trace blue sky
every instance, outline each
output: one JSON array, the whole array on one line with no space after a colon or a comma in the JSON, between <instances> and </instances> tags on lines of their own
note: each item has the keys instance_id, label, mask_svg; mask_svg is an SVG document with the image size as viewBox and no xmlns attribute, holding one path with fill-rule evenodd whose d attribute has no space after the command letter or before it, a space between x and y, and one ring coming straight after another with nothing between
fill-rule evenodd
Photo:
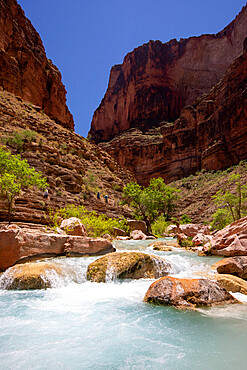
<instances>
[{"instance_id":1,"label":"blue sky","mask_svg":"<svg viewBox=\"0 0 247 370\"><path fill-rule=\"evenodd\" d=\"M246 3L244 0L209 0L205 1L197 0L126 0L122 1L114 0L17 0L40 35L46 50L47 55L59 69L62 74L62 79L67 91L67 104L74 117L76 132L85 137L89 131L93 113L100 103L107 88L110 69L113 65L122 63L124 56L135 48L151 40L158 40L166 42L173 38L179 39L209 33L217 33L232 21Z\"/></svg>"}]
</instances>

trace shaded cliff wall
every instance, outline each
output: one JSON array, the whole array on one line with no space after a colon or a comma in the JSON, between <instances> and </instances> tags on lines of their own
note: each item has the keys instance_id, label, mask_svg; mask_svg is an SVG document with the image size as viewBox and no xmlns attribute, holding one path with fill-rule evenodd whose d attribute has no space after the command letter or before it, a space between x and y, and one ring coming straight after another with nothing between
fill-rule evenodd
<instances>
[{"instance_id":1,"label":"shaded cliff wall","mask_svg":"<svg viewBox=\"0 0 247 370\"><path fill-rule=\"evenodd\" d=\"M45 113L57 122L67 128L74 129L73 115L69 112L66 103L66 91L61 79L61 74L57 68L46 56L45 50L39 35L34 28L31 23L25 16L24 12L15 0L0 0L0 85L6 90L20 96L25 100L41 107Z\"/></svg>"},{"instance_id":2,"label":"shaded cliff wall","mask_svg":"<svg viewBox=\"0 0 247 370\"><path fill-rule=\"evenodd\" d=\"M125 57L123 64L115 66L111 69L108 88L102 102L95 112L91 126L90 135L95 142L108 141L123 131L132 127L141 127L146 129L158 124L163 120L171 122L178 118L183 107L190 104L204 93L208 92L221 78L229 65L242 51L247 28L247 7L246 5L232 23L216 35L203 35L199 37L192 37L188 39L174 40L164 44L159 41L151 41L136 49Z\"/></svg>"},{"instance_id":3,"label":"shaded cliff wall","mask_svg":"<svg viewBox=\"0 0 247 370\"><path fill-rule=\"evenodd\" d=\"M247 158L247 125L247 51L245 50L230 66L219 83L214 86L208 94L182 110L180 117L173 123L164 123L159 127L143 132L138 128L127 130L109 142L100 144L112 156L117 160L119 164L133 171L139 183L146 185L151 177L157 177L162 176L167 183L176 179L187 176L203 168L207 170L219 170L238 163L239 161Z\"/></svg>"}]
</instances>

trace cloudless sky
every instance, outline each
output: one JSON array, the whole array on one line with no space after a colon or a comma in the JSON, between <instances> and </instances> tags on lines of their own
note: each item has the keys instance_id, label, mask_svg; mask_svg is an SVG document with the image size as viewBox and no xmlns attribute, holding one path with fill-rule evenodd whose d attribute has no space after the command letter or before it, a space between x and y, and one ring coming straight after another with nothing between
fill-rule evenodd
<instances>
[{"instance_id":1,"label":"cloudless sky","mask_svg":"<svg viewBox=\"0 0 247 370\"><path fill-rule=\"evenodd\" d=\"M124 56L135 48L151 40L158 40L166 42L174 38L179 39L209 33L217 33L232 21L246 3L244 0L121 0L17 0L40 35L46 50L47 55L59 69L62 74L62 79L67 91L67 104L74 117L76 132L85 137L89 131L93 113L100 103L107 88L110 70L113 65L122 63Z\"/></svg>"}]
</instances>

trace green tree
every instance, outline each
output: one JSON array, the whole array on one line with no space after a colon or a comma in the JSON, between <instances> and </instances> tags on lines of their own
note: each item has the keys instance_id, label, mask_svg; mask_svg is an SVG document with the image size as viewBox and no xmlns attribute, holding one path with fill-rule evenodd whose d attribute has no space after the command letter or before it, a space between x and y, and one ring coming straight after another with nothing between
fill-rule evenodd
<instances>
[{"instance_id":1,"label":"green tree","mask_svg":"<svg viewBox=\"0 0 247 370\"><path fill-rule=\"evenodd\" d=\"M135 182L131 182L126 185L123 190L123 199L122 203L130 205L134 209L135 217L144 220L146 223L148 228L148 232L151 232L151 226L154 221L161 215L163 215L165 220L169 220L178 198L178 189L169 186L165 184L163 178L154 178L150 180L149 186L145 187L141 186Z\"/></svg>"},{"instance_id":2,"label":"green tree","mask_svg":"<svg viewBox=\"0 0 247 370\"><path fill-rule=\"evenodd\" d=\"M8 210L8 220L10 224L11 218L14 203L15 199L20 193L22 189L29 188L36 186L41 189L45 189L48 185L45 178L38 172L33 168L29 166L26 160L22 160L19 155L13 155L4 147L0 147L0 196L4 198L7 202Z\"/></svg>"},{"instance_id":3,"label":"green tree","mask_svg":"<svg viewBox=\"0 0 247 370\"><path fill-rule=\"evenodd\" d=\"M235 173L230 176L224 189L221 189L212 197L217 207L217 211L213 215L213 219L212 226L216 228L220 229L224 227L228 224L239 219L245 215L246 215L247 189L247 185L242 184L241 175Z\"/></svg>"}]
</instances>

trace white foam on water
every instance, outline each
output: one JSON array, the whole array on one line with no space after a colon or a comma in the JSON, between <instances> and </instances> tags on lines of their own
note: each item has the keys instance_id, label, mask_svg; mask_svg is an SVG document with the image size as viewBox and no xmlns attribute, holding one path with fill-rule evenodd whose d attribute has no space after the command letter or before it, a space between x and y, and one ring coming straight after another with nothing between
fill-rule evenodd
<instances>
[{"instance_id":1,"label":"white foam on water","mask_svg":"<svg viewBox=\"0 0 247 370\"><path fill-rule=\"evenodd\" d=\"M230 292L236 299L243 303L247 303L247 295L237 292L236 293Z\"/></svg>"},{"instance_id":2,"label":"white foam on water","mask_svg":"<svg viewBox=\"0 0 247 370\"><path fill-rule=\"evenodd\" d=\"M195 369L244 368L246 361L247 321L247 304L236 304L192 311L182 311L169 307L151 305L143 302L144 295L154 280L149 279L114 281L114 271L109 271L109 278L106 283L93 283L86 280L87 265L99 257L81 258L58 258L51 260L62 269L66 278L52 274L48 277L53 281L54 288L38 291L12 291L0 290L0 355L1 367L5 369L79 369L161 369ZM202 275L209 270L211 264L210 259L198 258L195 254L182 251L162 252L148 251L148 245L151 241L139 242L122 242L120 251L142 251L162 257L172 265L171 275L181 277L193 277ZM247 302L246 296L234 293L235 298ZM210 355L205 363L205 349Z\"/></svg>"}]
</instances>

